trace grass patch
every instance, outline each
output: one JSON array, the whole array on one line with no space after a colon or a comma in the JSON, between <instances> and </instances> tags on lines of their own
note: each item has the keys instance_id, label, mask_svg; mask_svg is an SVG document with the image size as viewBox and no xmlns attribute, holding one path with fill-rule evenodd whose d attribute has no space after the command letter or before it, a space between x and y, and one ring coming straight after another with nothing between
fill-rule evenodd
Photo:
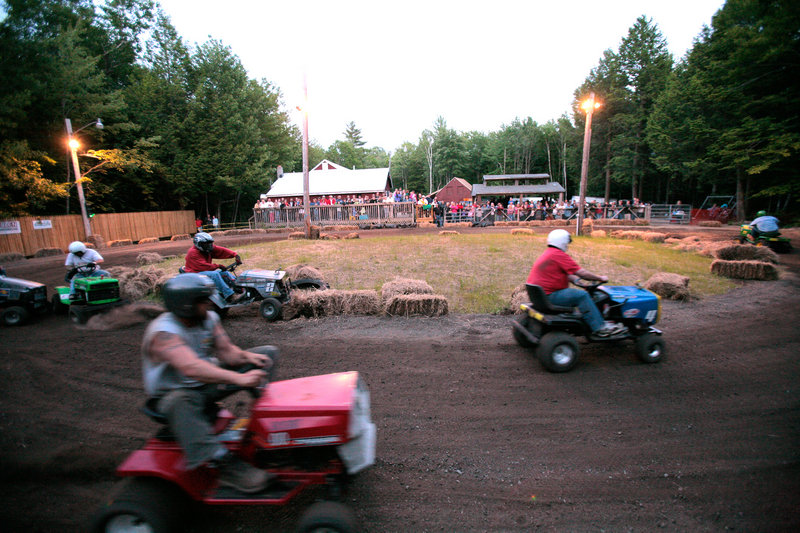
<instances>
[{"instance_id":1,"label":"grass patch","mask_svg":"<svg viewBox=\"0 0 800 533\"><path fill-rule=\"evenodd\" d=\"M290 240L250 245L237 249L244 261L241 270L256 268L276 269L302 263L318 268L332 288L344 290L380 289L384 283L398 277L423 280L430 284L436 294L442 294L447 298L451 313L495 313L507 308L512 290L525 281L533 263L546 247L545 235L520 238L509 234L465 235L449 235L444 243L439 235L372 237L364 239L321 241ZM712 275L710 271L711 258L675 250L663 245L641 241L577 237L568 250L574 259L586 269L609 276L611 285L631 285L645 281L656 272L670 272L690 277L691 294L701 297L724 293L734 286L735 282ZM182 258L163 263L164 268L175 270L182 262Z\"/></svg>"}]
</instances>

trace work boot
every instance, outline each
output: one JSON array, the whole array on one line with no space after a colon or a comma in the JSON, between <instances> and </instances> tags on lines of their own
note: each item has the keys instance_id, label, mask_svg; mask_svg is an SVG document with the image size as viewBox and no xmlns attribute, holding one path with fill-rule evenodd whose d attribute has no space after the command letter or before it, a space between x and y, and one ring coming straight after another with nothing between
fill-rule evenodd
<instances>
[{"instance_id":1,"label":"work boot","mask_svg":"<svg viewBox=\"0 0 800 533\"><path fill-rule=\"evenodd\" d=\"M226 303L231 304L236 304L243 300L244 299L246 295L245 294L241 294L231 293L226 299Z\"/></svg>"},{"instance_id":2,"label":"work boot","mask_svg":"<svg viewBox=\"0 0 800 533\"><path fill-rule=\"evenodd\" d=\"M259 492L266 488L275 476L263 470L258 469L234 455L229 453L221 460L217 464L219 486L227 486L243 493L250 494Z\"/></svg>"}]
</instances>

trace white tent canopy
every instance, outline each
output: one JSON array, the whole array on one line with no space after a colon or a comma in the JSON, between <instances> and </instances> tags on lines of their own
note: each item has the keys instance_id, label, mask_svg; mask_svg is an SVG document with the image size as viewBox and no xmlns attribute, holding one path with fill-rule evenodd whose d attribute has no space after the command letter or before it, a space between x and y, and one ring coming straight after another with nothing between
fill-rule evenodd
<instances>
[{"instance_id":1,"label":"white tent canopy","mask_svg":"<svg viewBox=\"0 0 800 533\"><path fill-rule=\"evenodd\" d=\"M392 190L392 183L388 168L358 169L348 169L324 159L309 171L309 196L376 194ZM303 172L293 172L283 174L272 186L269 191L263 198L278 198L299 197L303 196Z\"/></svg>"}]
</instances>

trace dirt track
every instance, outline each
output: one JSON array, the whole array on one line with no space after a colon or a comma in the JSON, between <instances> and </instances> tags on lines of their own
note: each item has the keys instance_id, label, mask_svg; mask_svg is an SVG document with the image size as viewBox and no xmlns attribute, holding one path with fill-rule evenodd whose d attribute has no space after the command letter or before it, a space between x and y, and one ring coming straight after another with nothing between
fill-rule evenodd
<instances>
[{"instance_id":1,"label":"dirt track","mask_svg":"<svg viewBox=\"0 0 800 533\"><path fill-rule=\"evenodd\" d=\"M800 304L800 253L783 258L787 272L777 282L748 282L726 295L688 303L664 302L662 326L669 357L652 367L636 362L631 345L584 345L580 365L569 374L548 374L511 336L508 316L456 315L432 319L353 317L266 323L254 315L231 316L225 326L238 345L275 344L282 349L281 377L288 378L346 370L362 371L372 392L373 417L378 426L378 462L354 481L347 499L368 531L652 531L788 531L800 528L800 334L797 327ZM0 329L3 379L0 383L0 523L3 531L79 531L113 485L116 464L151 435L156 426L137 411L142 399L138 350L144 324L117 331L87 331L76 328L62 316L50 316L21 327ZM240 508L207 510L193 524L192 531L215 532L290 530L309 499L281 509ZM57 284L63 274L63 257L27 260L7 265L10 275ZM109 264L134 266L138 252L182 253L188 242L103 251ZM221 242L232 247L250 239L241 238Z\"/></svg>"}]
</instances>

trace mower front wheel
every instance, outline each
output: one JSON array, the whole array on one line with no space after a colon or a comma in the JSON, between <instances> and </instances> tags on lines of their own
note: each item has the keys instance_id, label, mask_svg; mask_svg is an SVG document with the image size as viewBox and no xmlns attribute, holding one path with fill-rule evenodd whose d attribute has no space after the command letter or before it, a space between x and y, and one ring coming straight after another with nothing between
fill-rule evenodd
<instances>
[{"instance_id":1,"label":"mower front wheel","mask_svg":"<svg viewBox=\"0 0 800 533\"><path fill-rule=\"evenodd\" d=\"M665 349L665 342L661 337L652 333L648 333L639 337L635 341L635 351L638 358L645 363L657 363L664 357Z\"/></svg>"},{"instance_id":2,"label":"mower front wheel","mask_svg":"<svg viewBox=\"0 0 800 533\"><path fill-rule=\"evenodd\" d=\"M77 305L70 305L69 310L69 318L71 322L77 325L81 325L86 323L89 318L89 313L82 309L83 306Z\"/></svg>"},{"instance_id":3,"label":"mower front wheel","mask_svg":"<svg viewBox=\"0 0 800 533\"><path fill-rule=\"evenodd\" d=\"M51 298L51 307L52 311L56 314L62 314L66 313L68 309L67 305L63 304L61 298L59 294L54 294Z\"/></svg>"},{"instance_id":4,"label":"mower front wheel","mask_svg":"<svg viewBox=\"0 0 800 533\"><path fill-rule=\"evenodd\" d=\"M320 533L324 532L339 533L353 533L358 531L357 521L351 509L343 504L331 501L322 501L314 504L304 513L300 521L298 529L299 533Z\"/></svg>"},{"instance_id":5,"label":"mower front wheel","mask_svg":"<svg viewBox=\"0 0 800 533\"><path fill-rule=\"evenodd\" d=\"M1 317L3 324L7 326L16 326L25 322L29 315L28 311L24 307L18 306L12 306L3 310Z\"/></svg>"},{"instance_id":6,"label":"mower front wheel","mask_svg":"<svg viewBox=\"0 0 800 533\"><path fill-rule=\"evenodd\" d=\"M579 353L579 347L575 338L567 333L558 331L546 333L542 337L536 353L538 358L541 363L548 371L556 373L566 372L570 370L577 364Z\"/></svg>"},{"instance_id":7,"label":"mower front wheel","mask_svg":"<svg viewBox=\"0 0 800 533\"><path fill-rule=\"evenodd\" d=\"M281 317L282 309L282 305L280 301L274 298L265 298L260 304L259 310L262 317L266 320L271 322L277 320Z\"/></svg>"},{"instance_id":8,"label":"mower front wheel","mask_svg":"<svg viewBox=\"0 0 800 533\"><path fill-rule=\"evenodd\" d=\"M179 518L183 515L178 509L182 502L177 491L161 480L145 478L129 478L123 481L116 498L94 516L90 528L91 533L143 532L154 533L173 533L180 530Z\"/></svg>"}]
</instances>

